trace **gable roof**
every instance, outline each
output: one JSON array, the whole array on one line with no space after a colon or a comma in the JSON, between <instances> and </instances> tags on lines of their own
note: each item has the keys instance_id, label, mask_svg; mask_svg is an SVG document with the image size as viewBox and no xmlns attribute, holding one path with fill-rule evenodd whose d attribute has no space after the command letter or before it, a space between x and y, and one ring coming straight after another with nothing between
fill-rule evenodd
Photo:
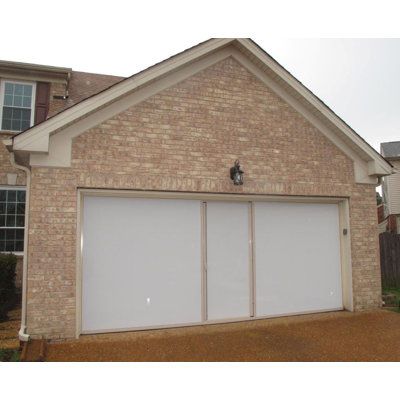
<instances>
[{"instance_id":1,"label":"gable roof","mask_svg":"<svg viewBox=\"0 0 400 400\"><path fill-rule=\"evenodd\" d=\"M49 154L49 146L50 136L67 131L69 126L76 124L83 119L87 119L96 112L116 105L123 97L127 98L142 89L154 86L154 90L162 89L161 81L174 73L178 73L186 68L192 68L196 63L200 65L208 57L215 57L220 52L231 50L238 60L247 64L248 68L275 91L282 96L293 106L301 111L319 130L325 134L357 163L356 174L356 180L365 183L372 183L374 178L392 173L392 166L375 150L318 98L254 42L250 39L221 38L223 39L210 39L125 79L90 97L37 125L13 137L12 150L44 154Z\"/></svg>"},{"instance_id":2,"label":"gable roof","mask_svg":"<svg viewBox=\"0 0 400 400\"><path fill-rule=\"evenodd\" d=\"M381 154L386 158L391 159L396 158L400 158L400 141L396 141L394 142L389 142L381 143Z\"/></svg>"}]
</instances>

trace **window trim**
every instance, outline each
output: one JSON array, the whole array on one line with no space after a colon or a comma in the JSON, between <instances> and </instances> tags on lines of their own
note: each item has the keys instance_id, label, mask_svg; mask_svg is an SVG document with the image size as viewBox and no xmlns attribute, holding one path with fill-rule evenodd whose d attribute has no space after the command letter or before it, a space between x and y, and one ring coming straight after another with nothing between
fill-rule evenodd
<instances>
[{"instance_id":1,"label":"window trim","mask_svg":"<svg viewBox=\"0 0 400 400\"><path fill-rule=\"evenodd\" d=\"M28 84L32 86L31 110L30 127L34 125L35 114L36 96L36 82L31 81L17 80L5 79L1 79L0 82L0 131L7 132L22 132L18 130L2 130L2 120L4 103L5 87L5 83L19 84L26 85Z\"/></svg>"},{"instance_id":2,"label":"window trim","mask_svg":"<svg viewBox=\"0 0 400 400\"><path fill-rule=\"evenodd\" d=\"M9 185L0 185L0 190L24 190L26 194L27 190L26 186L17 185L13 186ZM13 254L17 256L24 256L24 251L0 251L0 254ZM16 227L13 229L23 229L24 231L24 243L25 241L25 233L26 227L24 223L24 227ZM25 215L24 213L25 220L25 224L26 222L27 209L25 207ZM2 227L3 228L1 229L6 228L8 227ZM8 228L13 228L14 227L10 227Z\"/></svg>"}]
</instances>

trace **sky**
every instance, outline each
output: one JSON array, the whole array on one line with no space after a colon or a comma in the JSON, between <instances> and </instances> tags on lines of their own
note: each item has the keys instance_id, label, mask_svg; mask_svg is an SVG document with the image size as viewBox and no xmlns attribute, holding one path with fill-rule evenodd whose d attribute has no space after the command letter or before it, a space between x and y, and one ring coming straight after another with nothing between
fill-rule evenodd
<instances>
[{"instance_id":1,"label":"sky","mask_svg":"<svg viewBox=\"0 0 400 400\"><path fill-rule=\"evenodd\" d=\"M378 151L380 142L400 140L400 39L386 39L400 36L391 26L399 26L395 12L384 6L385 0L381 0L379 9L368 7L368 2L363 2L363 18L353 19L348 1L345 14L340 9L341 0L335 0L335 8L329 8L328 3L309 0L290 3L291 11L288 15L287 0L282 0L275 9L267 2L247 1L254 7L243 7L242 2L204 0L200 3L170 1L158 2L151 0L141 2L117 0L107 1L70 0L66 3L41 0L2 3L3 15L18 15L18 30L14 18L2 19L2 32L12 32L9 40L3 40L0 47L0 59L68 67L74 70L125 76L131 75L179 52L211 37L250 37L254 40L325 103ZM32 20L38 21L32 30L19 29L32 24ZM318 12L331 17L326 20L317 17ZM312 8L312 14L306 12L308 3ZM383 11L386 20L379 18ZM274 18L273 13L284 18ZM60 4L69 6L60 8ZM354 13L360 13L356 7Z\"/></svg>"},{"instance_id":2,"label":"sky","mask_svg":"<svg viewBox=\"0 0 400 400\"><path fill-rule=\"evenodd\" d=\"M379 151L379 144L383 142L400 140L400 39L309 39L271 40L259 38L258 43L346 122L375 148Z\"/></svg>"}]
</instances>

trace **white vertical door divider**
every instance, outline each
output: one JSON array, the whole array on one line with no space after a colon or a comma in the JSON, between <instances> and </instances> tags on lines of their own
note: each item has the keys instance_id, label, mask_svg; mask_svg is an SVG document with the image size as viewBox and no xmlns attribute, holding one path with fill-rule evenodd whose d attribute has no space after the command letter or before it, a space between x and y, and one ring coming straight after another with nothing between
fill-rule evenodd
<instances>
[{"instance_id":1,"label":"white vertical door divider","mask_svg":"<svg viewBox=\"0 0 400 400\"><path fill-rule=\"evenodd\" d=\"M254 248L255 244L254 225L254 217L253 202L249 202L249 265L250 297L250 317L254 317L256 314L255 305L255 257Z\"/></svg>"},{"instance_id":2,"label":"white vertical door divider","mask_svg":"<svg viewBox=\"0 0 400 400\"><path fill-rule=\"evenodd\" d=\"M201 208L201 231L202 243L201 247L202 263L202 288L201 293L202 299L202 320L203 322L207 321L207 203L202 201Z\"/></svg>"}]
</instances>

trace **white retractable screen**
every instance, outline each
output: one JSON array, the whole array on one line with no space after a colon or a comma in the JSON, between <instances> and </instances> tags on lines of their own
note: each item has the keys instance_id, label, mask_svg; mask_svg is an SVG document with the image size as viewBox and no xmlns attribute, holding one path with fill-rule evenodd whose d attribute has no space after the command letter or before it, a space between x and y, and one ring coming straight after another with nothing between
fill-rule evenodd
<instances>
[{"instance_id":1,"label":"white retractable screen","mask_svg":"<svg viewBox=\"0 0 400 400\"><path fill-rule=\"evenodd\" d=\"M250 316L250 295L249 240L249 203L207 202L207 221L207 320L213 320L230 319Z\"/></svg>"},{"instance_id":2,"label":"white retractable screen","mask_svg":"<svg viewBox=\"0 0 400 400\"><path fill-rule=\"evenodd\" d=\"M255 210L255 240L256 316L270 316L339 309L343 307L342 300L338 208L337 204L314 204L269 202L256 202L254 206Z\"/></svg>"},{"instance_id":3,"label":"white retractable screen","mask_svg":"<svg viewBox=\"0 0 400 400\"><path fill-rule=\"evenodd\" d=\"M196 323L201 322L201 225L200 202L192 200L174 200L85 196L83 210L82 296L82 331L120 330L134 328Z\"/></svg>"}]
</instances>

